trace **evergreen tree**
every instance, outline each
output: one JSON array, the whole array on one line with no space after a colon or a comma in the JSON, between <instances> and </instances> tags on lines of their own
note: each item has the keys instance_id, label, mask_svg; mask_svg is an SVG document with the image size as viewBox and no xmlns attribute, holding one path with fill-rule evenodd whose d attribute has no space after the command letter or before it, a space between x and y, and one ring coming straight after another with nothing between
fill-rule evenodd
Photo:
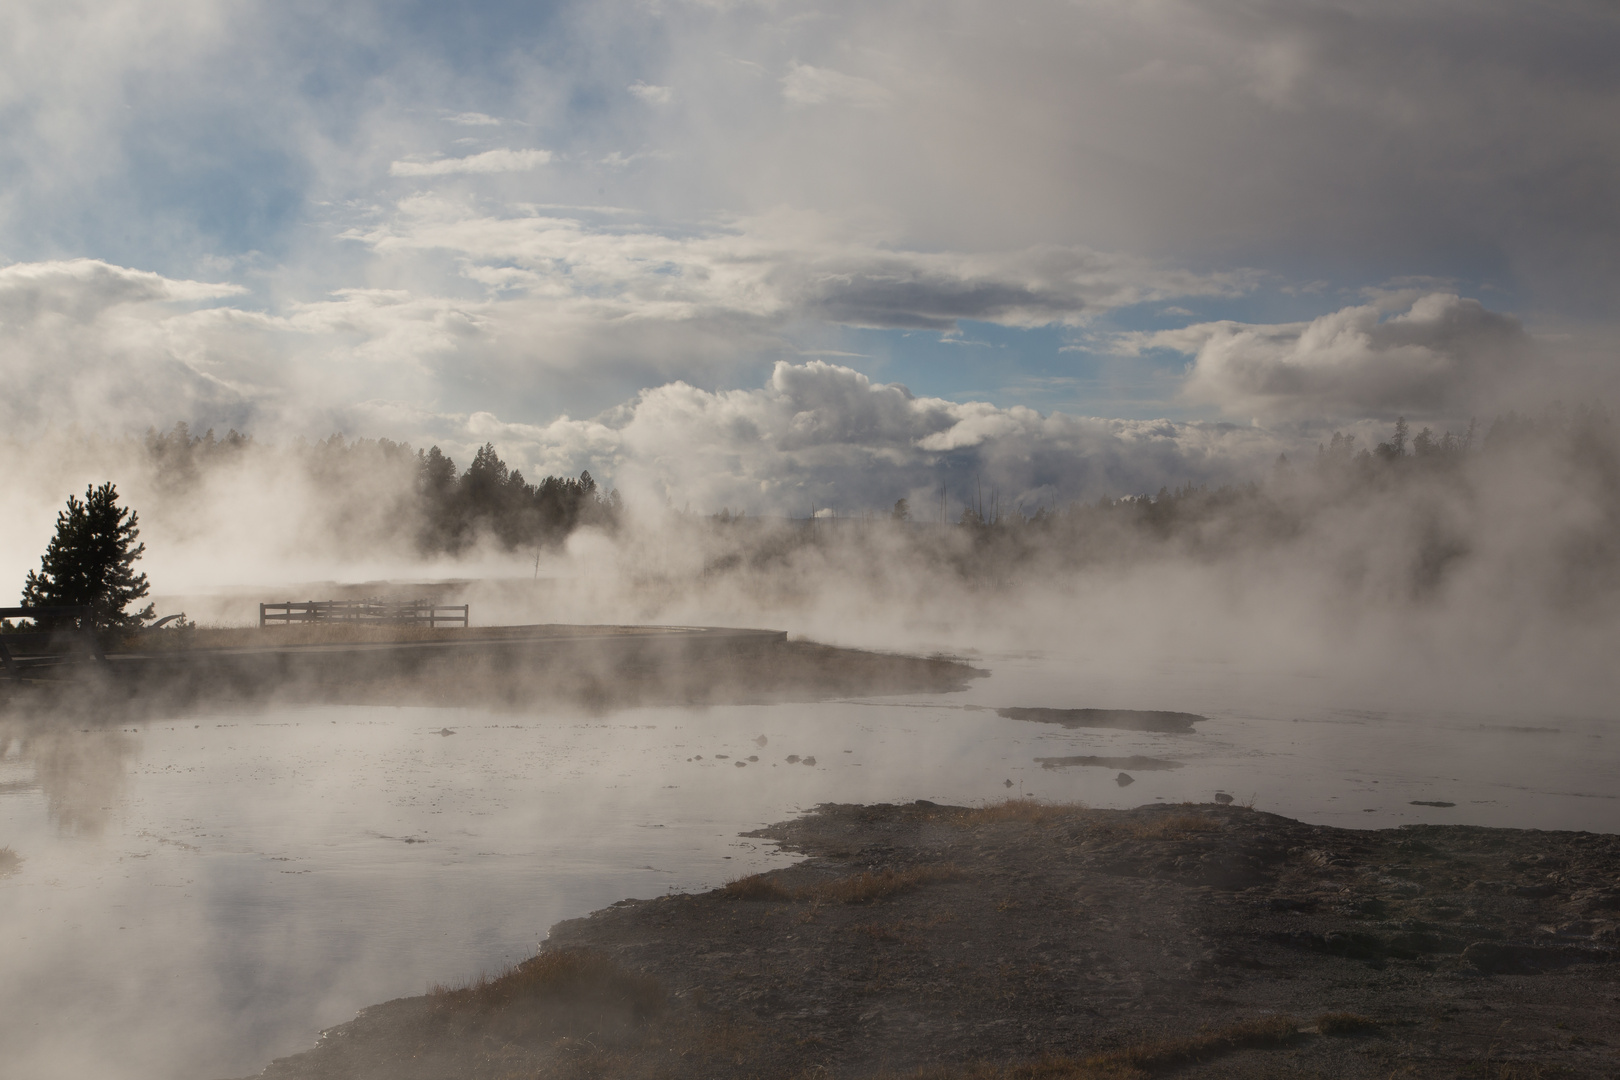
<instances>
[{"instance_id":1,"label":"evergreen tree","mask_svg":"<svg viewBox=\"0 0 1620 1080\"><path fill-rule=\"evenodd\" d=\"M42 558L40 572L29 571L21 598L24 607L91 606L96 628L136 628L153 617L153 604L129 615L124 609L149 593L147 575L134 572L133 564L144 554L144 544L138 544L138 516L134 511L118 505L116 490L111 482L88 487L84 501L70 495L66 508L58 514L56 533Z\"/></svg>"}]
</instances>

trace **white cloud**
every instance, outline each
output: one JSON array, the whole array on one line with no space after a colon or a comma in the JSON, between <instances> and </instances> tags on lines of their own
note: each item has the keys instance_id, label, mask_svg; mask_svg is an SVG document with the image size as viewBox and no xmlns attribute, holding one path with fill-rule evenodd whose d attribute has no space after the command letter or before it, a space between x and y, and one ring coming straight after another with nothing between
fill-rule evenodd
<instances>
[{"instance_id":1,"label":"white cloud","mask_svg":"<svg viewBox=\"0 0 1620 1080\"><path fill-rule=\"evenodd\" d=\"M1147 261L1071 247L1040 246L1018 251L976 254L908 251L884 245L879 237L849 235L818 218L784 213L738 220L728 229L681 236L592 225L579 219L542 216L490 217L443 198L415 197L401 201L397 215L376 229L352 234L386 255L437 250L453 252L473 266L505 265L536 275L529 295L599 311L604 317L685 320L712 317L776 320L810 318L855 326L949 330L962 318L1023 327L1080 323L1095 312L1123 305L1180 296L1234 296L1249 287L1252 276L1242 273L1195 274Z\"/></svg>"},{"instance_id":2,"label":"white cloud","mask_svg":"<svg viewBox=\"0 0 1620 1080\"><path fill-rule=\"evenodd\" d=\"M1137 337L1138 343L1179 351L1195 357L1182 391L1190 401L1217 405L1231 414L1277 418L1392 416L1403 413L1434 415L1477 407L1481 396L1510 379L1528 358L1528 340L1516 318L1487 310L1479 302L1447 293L1429 293L1412 300L1408 311L1386 317L1378 305L1351 306L1303 323L1256 325L1222 321Z\"/></svg>"},{"instance_id":3,"label":"white cloud","mask_svg":"<svg viewBox=\"0 0 1620 1080\"><path fill-rule=\"evenodd\" d=\"M448 122L462 126L498 126L503 122L499 119L480 112L463 112L446 117Z\"/></svg>"},{"instance_id":4,"label":"white cloud","mask_svg":"<svg viewBox=\"0 0 1620 1080\"><path fill-rule=\"evenodd\" d=\"M552 157L550 151L533 149L516 150L503 148L458 158L444 158L425 162L395 161L390 164L390 175L398 177L447 175L452 174L482 174L529 171L549 162Z\"/></svg>"},{"instance_id":5,"label":"white cloud","mask_svg":"<svg viewBox=\"0 0 1620 1080\"><path fill-rule=\"evenodd\" d=\"M803 364L778 363L765 387L711 392L678 381L641 392L636 398L587 421L564 417L545 425L505 424L487 412L472 418L473 442L490 438L508 459L523 462L526 471L573 474L584 468L610 479L646 506L665 501L712 511L724 506L756 512L803 512L810 503L851 511L886 506L903 496L920 505L937 499L941 483L949 489L953 518L975 479L1009 506L1065 503L1071 499L1149 491L1187 481L1217 483L1259 476L1288 442L1265 430L1227 425L1097 419L914 396L902 386L880 384L847 367L816 361Z\"/></svg>"},{"instance_id":6,"label":"white cloud","mask_svg":"<svg viewBox=\"0 0 1620 1080\"><path fill-rule=\"evenodd\" d=\"M873 109L884 107L892 101L893 95L879 83L862 77L794 62L781 80L783 98L795 105L839 104L861 108Z\"/></svg>"},{"instance_id":7,"label":"white cloud","mask_svg":"<svg viewBox=\"0 0 1620 1080\"><path fill-rule=\"evenodd\" d=\"M668 105L673 99L673 89L667 86L650 85L639 80L627 87L628 92L643 102L654 105Z\"/></svg>"}]
</instances>

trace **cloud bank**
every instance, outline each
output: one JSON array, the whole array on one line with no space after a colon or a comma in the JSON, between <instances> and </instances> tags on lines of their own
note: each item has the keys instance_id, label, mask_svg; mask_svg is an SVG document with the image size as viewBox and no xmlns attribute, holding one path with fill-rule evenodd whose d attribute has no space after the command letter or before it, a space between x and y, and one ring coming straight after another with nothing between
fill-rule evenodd
<instances>
[{"instance_id":1,"label":"cloud bank","mask_svg":"<svg viewBox=\"0 0 1620 1080\"><path fill-rule=\"evenodd\" d=\"M1200 324L1144 336L1139 341L1195 356L1182 393L1193 402L1215 405L1230 414L1277 419L1456 415L1488 405L1508 377L1520 373L1530 358L1530 343L1519 321L1454 294L1432 293L1415 299L1406 311L1390 314L1371 304L1347 307L1302 324L1253 325L1227 321Z\"/></svg>"}]
</instances>

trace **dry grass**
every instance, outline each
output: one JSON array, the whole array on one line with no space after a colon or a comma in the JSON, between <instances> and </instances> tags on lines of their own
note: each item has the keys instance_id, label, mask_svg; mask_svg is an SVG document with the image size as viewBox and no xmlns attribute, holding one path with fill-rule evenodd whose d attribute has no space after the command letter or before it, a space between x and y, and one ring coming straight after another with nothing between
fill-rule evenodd
<instances>
[{"instance_id":1,"label":"dry grass","mask_svg":"<svg viewBox=\"0 0 1620 1080\"><path fill-rule=\"evenodd\" d=\"M1371 1031L1379 1027L1376 1021L1363 1015L1349 1012L1324 1013L1316 1018L1316 1026L1319 1033L1325 1036L1349 1035Z\"/></svg>"},{"instance_id":2,"label":"dry grass","mask_svg":"<svg viewBox=\"0 0 1620 1080\"><path fill-rule=\"evenodd\" d=\"M492 978L486 976L458 989L435 986L429 993L447 1006L487 1012L498 1011L516 1003L545 999L628 1013L634 1019L644 1019L662 1010L666 993L655 979L625 970L603 954L588 950L543 952Z\"/></svg>"},{"instance_id":3,"label":"dry grass","mask_svg":"<svg viewBox=\"0 0 1620 1080\"><path fill-rule=\"evenodd\" d=\"M8 847L0 847L0 876L4 876L13 872L20 866L21 858L14 850Z\"/></svg>"},{"instance_id":4,"label":"dry grass","mask_svg":"<svg viewBox=\"0 0 1620 1080\"><path fill-rule=\"evenodd\" d=\"M1173 1037L1147 1041L1123 1049L1078 1060L1066 1057L1048 1057L1035 1061L1008 1065L976 1064L964 1067L925 1069L908 1075L907 1080L1147 1080L1156 1074L1241 1050L1281 1046L1296 1036L1299 1022L1289 1017L1265 1017L1186 1037Z\"/></svg>"},{"instance_id":5,"label":"dry grass","mask_svg":"<svg viewBox=\"0 0 1620 1080\"><path fill-rule=\"evenodd\" d=\"M1169 839L1182 838L1189 834L1216 831L1223 827L1222 822L1201 815L1190 813L1179 813L1155 818L1151 821L1129 826L1129 832L1138 839Z\"/></svg>"},{"instance_id":6,"label":"dry grass","mask_svg":"<svg viewBox=\"0 0 1620 1080\"><path fill-rule=\"evenodd\" d=\"M729 899L749 901L782 901L795 899L795 893L782 885L778 879L770 874L760 873L732 880L726 883L719 891Z\"/></svg>"},{"instance_id":7,"label":"dry grass","mask_svg":"<svg viewBox=\"0 0 1620 1080\"><path fill-rule=\"evenodd\" d=\"M799 892L801 898L833 903L858 904L880 899L933 883L958 880L964 875L952 864L943 864L935 866L916 866L897 871L888 869L865 872L810 886Z\"/></svg>"},{"instance_id":8,"label":"dry grass","mask_svg":"<svg viewBox=\"0 0 1620 1080\"><path fill-rule=\"evenodd\" d=\"M733 880L719 890L725 898L748 901L813 901L819 903L861 904L881 899L932 883L959 880L963 875L953 864L929 865L895 870L867 871L791 890L770 874L757 874Z\"/></svg>"},{"instance_id":9,"label":"dry grass","mask_svg":"<svg viewBox=\"0 0 1620 1080\"><path fill-rule=\"evenodd\" d=\"M1045 825L1070 822L1090 811L1084 803L1052 803L1027 797L1009 799L977 808L956 813L952 819L954 824L969 828L984 825L1002 823L1019 823Z\"/></svg>"}]
</instances>

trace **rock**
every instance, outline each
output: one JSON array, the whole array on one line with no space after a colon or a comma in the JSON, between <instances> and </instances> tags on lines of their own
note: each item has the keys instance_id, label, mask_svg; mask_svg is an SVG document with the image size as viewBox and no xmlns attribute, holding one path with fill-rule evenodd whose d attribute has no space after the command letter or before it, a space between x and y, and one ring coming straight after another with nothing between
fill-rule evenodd
<instances>
[{"instance_id":1,"label":"rock","mask_svg":"<svg viewBox=\"0 0 1620 1080\"><path fill-rule=\"evenodd\" d=\"M800 756L796 754L790 754L785 759L787 763L792 764L800 763L801 759Z\"/></svg>"},{"instance_id":2,"label":"rock","mask_svg":"<svg viewBox=\"0 0 1620 1080\"><path fill-rule=\"evenodd\" d=\"M1133 777L1124 772L1120 772L1115 779L1116 784L1122 787L1127 786L1135 782Z\"/></svg>"},{"instance_id":3,"label":"rock","mask_svg":"<svg viewBox=\"0 0 1620 1080\"><path fill-rule=\"evenodd\" d=\"M1214 796L1215 802L1222 805L1228 805L1234 802L1234 797L1224 792L1216 792Z\"/></svg>"},{"instance_id":4,"label":"rock","mask_svg":"<svg viewBox=\"0 0 1620 1080\"><path fill-rule=\"evenodd\" d=\"M757 746L763 748L768 744L768 737L762 734L753 740Z\"/></svg>"}]
</instances>

